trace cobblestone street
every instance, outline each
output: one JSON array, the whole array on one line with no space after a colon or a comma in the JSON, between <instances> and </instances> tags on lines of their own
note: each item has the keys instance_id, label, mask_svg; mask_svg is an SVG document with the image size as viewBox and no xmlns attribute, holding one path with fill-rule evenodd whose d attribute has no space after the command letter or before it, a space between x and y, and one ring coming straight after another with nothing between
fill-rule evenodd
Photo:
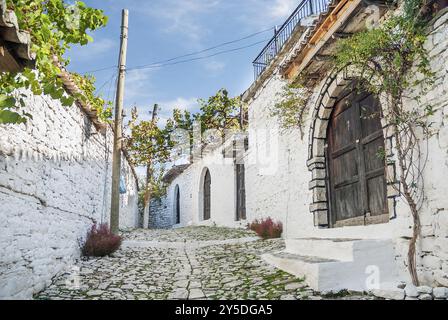
<instances>
[{"instance_id":1,"label":"cobblestone street","mask_svg":"<svg viewBox=\"0 0 448 320\"><path fill-rule=\"evenodd\" d=\"M35 296L35 299L186 299L283 299L287 300L306 299L323 299L315 293L305 285L303 280L276 269L261 260L260 255L267 252L278 251L285 245L282 239L261 241L251 232L244 230L208 227L188 227L175 230L140 230L123 234L125 240L120 250L110 257L79 261L70 272L57 277L47 289ZM335 297L325 297L335 299L372 299L368 296L358 295L346 295Z\"/></svg>"}]
</instances>

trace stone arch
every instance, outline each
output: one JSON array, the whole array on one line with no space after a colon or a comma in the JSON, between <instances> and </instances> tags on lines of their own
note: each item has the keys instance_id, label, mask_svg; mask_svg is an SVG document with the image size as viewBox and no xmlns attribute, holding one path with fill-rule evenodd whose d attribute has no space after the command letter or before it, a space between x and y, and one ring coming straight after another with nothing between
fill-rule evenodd
<instances>
[{"instance_id":1,"label":"stone arch","mask_svg":"<svg viewBox=\"0 0 448 320\"><path fill-rule=\"evenodd\" d=\"M198 199L199 199L198 205L199 209L199 221L204 221L209 219L204 219L205 212L204 208L205 196L205 185L207 174L210 178L212 176L208 167L204 167L202 170L199 181L200 182L198 187L199 191L199 195ZM211 211L211 199L210 201L210 213Z\"/></svg>"},{"instance_id":2,"label":"stone arch","mask_svg":"<svg viewBox=\"0 0 448 320\"><path fill-rule=\"evenodd\" d=\"M311 123L309 131L308 154L307 166L311 174L311 180L309 184L309 188L312 192L312 200L310 204L310 211L314 216L314 225L323 228L330 228L328 184L326 151L327 141L327 131L333 108L341 93L349 86L354 83L355 78L351 77L347 68L343 68L345 69L333 71L327 78L322 86L314 109L312 113ZM395 162L389 160L386 167L387 187L387 194L389 210L392 219L396 217L396 199L399 195L399 185L396 170ZM386 152L388 157L393 155L393 138L391 132L386 130L388 126L384 119L381 120L384 132Z\"/></svg>"}]
</instances>

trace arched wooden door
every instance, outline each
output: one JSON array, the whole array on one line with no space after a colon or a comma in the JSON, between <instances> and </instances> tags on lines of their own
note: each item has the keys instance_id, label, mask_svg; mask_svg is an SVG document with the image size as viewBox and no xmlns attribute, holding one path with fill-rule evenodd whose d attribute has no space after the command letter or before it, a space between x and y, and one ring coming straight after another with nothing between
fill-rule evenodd
<instances>
[{"instance_id":1,"label":"arched wooden door","mask_svg":"<svg viewBox=\"0 0 448 320\"><path fill-rule=\"evenodd\" d=\"M175 208L176 216L176 224L180 224L181 220L180 213L180 191L178 186L176 186L176 191L175 198L176 204Z\"/></svg>"},{"instance_id":2,"label":"arched wooden door","mask_svg":"<svg viewBox=\"0 0 448 320\"><path fill-rule=\"evenodd\" d=\"M238 221L247 219L246 218L246 205L245 182L245 168L244 164L237 164L235 165L236 171L236 207L236 220Z\"/></svg>"},{"instance_id":3,"label":"arched wooden door","mask_svg":"<svg viewBox=\"0 0 448 320\"><path fill-rule=\"evenodd\" d=\"M204 193L203 201L204 201L203 205L203 209L204 217L203 215L204 220L209 220L211 217L211 178L209 170L207 170L205 174L204 181L204 186L203 195Z\"/></svg>"},{"instance_id":4,"label":"arched wooden door","mask_svg":"<svg viewBox=\"0 0 448 320\"><path fill-rule=\"evenodd\" d=\"M387 190L385 174L384 139L381 121L381 109L378 99L370 94L352 92L337 102L331 117L328 132L328 145L327 154L329 173L330 219L333 227L382 223L387 222L389 218L387 202Z\"/></svg>"}]
</instances>

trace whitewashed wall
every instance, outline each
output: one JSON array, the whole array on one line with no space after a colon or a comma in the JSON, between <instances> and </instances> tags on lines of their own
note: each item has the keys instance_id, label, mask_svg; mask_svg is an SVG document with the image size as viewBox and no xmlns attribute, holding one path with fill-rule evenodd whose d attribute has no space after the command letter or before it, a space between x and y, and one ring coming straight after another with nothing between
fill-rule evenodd
<instances>
[{"instance_id":1,"label":"whitewashed wall","mask_svg":"<svg viewBox=\"0 0 448 320\"><path fill-rule=\"evenodd\" d=\"M315 237L332 238L383 239L391 239L395 243L397 264L403 280L408 280L406 258L412 223L407 205L399 198L396 209L397 217L386 224L328 229L319 229L314 226L313 216L308 209L313 197L307 186L312 178L307 166L309 129L311 121L311 111L305 124L305 135L302 140L298 131L280 133L279 138L271 140L278 143L278 155L272 154L269 163L278 163L268 171L263 163L253 161L258 147L264 148L275 135L278 121L270 115L270 110L278 99L278 95L284 83L278 75L273 75L256 94L253 100L249 102L250 148L246 156L246 166L247 174L246 181L248 220L264 216L270 216L282 221L285 227L284 237L289 238ZM446 195L448 191L448 126L447 122L448 104L448 12L435 20L426 44L437 80L433 88L425 96L420 107L424 108L426 104L431 104L437 111L431 119L436 134L428 140L428 160L423 176L425 183L425 191L426 199L421 209L422 231L418 255L419 274L423 284L448 286L448 199ZM323 83L317 86L307 108L312 111ZM262 134L255 138L253 132L258 129L262 130L267 128L274 130L268 135ZM426 150L426 142L422 141L422 150ZM419 92L419 88L415 88L414 92Z\"/></svg>"},{"instance_id":2,"label":"whitewashed wall","mask_svg":"<svg viewBox=\"0 0 448 320\"><path fill-rule=\"evenodd\" d=\"M271 110L279 98L278 93L281 93L285 83L278 75L274 75L267 83L265 87L257 93L253 101L249 103L249 149L245 157L246 169L246 195L247 217L249 221L263 217L270 217L283 223L285 237L291 236L297 232L296 227L299 220L302 225L312 223L312 216L308 213L310 192L308 190L309 173L306 167L307 153L306 136L302 141L299 129L285 131L279 128L277 119L271 116ZM272 144L272 148L267 147Z\"/></svg>"},{"instance_id":3,"label":"whitewashed wall","mask_svg":"<svg viewBox=\"0 0 448 320\"><path fill-rule=\"evenodd\" d=\"M52 277L69 266L73 259L79 257L78 238L83 237L94 222L108 222L110 204L112 135L110 129L105 136L97 132L85 115L77 106L65 107L48 97L30 95L27 100L26 109L34 117L23 125L0 125L0 298L29 298L49 284ZM123 170L127 186L127 193L121 196L120 228L137 227L138 216L137 205L137 187L135 179L125 159L123 159Z\"/></svg>"},{"instance_id":4,"label":"whitewashed wall","mask_svg":"<svg viewBox=\"0 0 448 320\"><path fill-rule=\"evenodd\" d=\"M299 130L285 131L279 128L277 119L271 115L272 108L278 100L285 82L276 71L255 94L249 104L249 149L244 158L246 169L246 202L248 222L260 217L271 217L284 223L284 237L288 239L301 238L316 238L388 239L393 242L395 247L395 260L402 280L409 281L406 258L412 223L409 210L403 199L398 198L395 211L396 216L387 224L326 229L320 229L315 226L313 216L310 210L313 194L308 188L313 176L307 166L309 133L312 120L312 114L325 81L317 85L308 103L309 112L304 124L304 137ZM418 244L418 257L419 273L423 284L448 286L448 191L448 126L447 122L448 106L448 12L435 20L426 45L430 53L431 64L436 74L436 82L434 88L427 93L422 102L422 108L429 102L437 111L430 121L434 122L433 128L437 133L428 140L428 160L424 174L426 199L421 209L422 230L421 239ZM168 189L167 200L168 209L174 219L174 194L176 185L179 185L181 196L181 226L191 224L204 224L201 220L201 176L205 167L210 169L212 181L212 218L208 223L230 226L242 226L246 222L235 223L235 170L232 164L223 165L209 164L210 160L222 159L221 148L211 155L195 163L171 183ZM426 150L426 142L422 142L422 149ZM413 92L419 92L419 88L415 88Z\"/></svg>"},{"instance_id":5,"label":"whitewashed wall","mask_svg":"<svg viewBox=\"0 0 448 320\"><path fill-rule=\"evenodd\" d=\"M233 159L224 158L221 147L203 157L203 159L197 160L170 184L167 191L167 205L171 214L173 223L175 220L175 207L174 205L176 184L179 186L181 223L175 227L191 225L211 225L215 224L219 226L240 227L245 225L244 221L236 222L236 187L235 168L233 164ZM203 222L203 202L202 198L203 186L203 179L206 167L210 170L211 180L211 219Z\"/></svg>"}]
</instances>

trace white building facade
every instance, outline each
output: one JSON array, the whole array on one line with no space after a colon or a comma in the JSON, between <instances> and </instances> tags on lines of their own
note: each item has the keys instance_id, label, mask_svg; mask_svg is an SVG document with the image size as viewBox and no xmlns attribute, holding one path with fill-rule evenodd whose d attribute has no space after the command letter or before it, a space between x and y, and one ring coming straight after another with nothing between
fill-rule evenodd
<instances>
[{"instance_id":1,"label":"white building facade","mask_svg":"<svg viewBox=\"0 0 448 320\"><path fill-rule=\"evenodd\" d=\"M211 224L226 226L243 226L257 218L270 217L283 223L286 248L284 252L265 254L264 259L280 268L299 276L305 276L308 283L317 290L335 290L346 289L385 292L396 299L405 293L396 288L399 282L410 282L407 256L413 223L409 208L400 191L399 170L396 161L395 141L383 118L362 120L353 116L354 109L344 107L343 102L353 95L350 91L353 80L346 70L336 71L327 68L318 56L333 46L332 40L337 33L357 32L368 17L366 6L359 1L334 1L328 12L316 17L312 24L297 27L284 47L262 72L243 97L249 108L248 148L244 152L242 161L224 157L225 145L173 175L169 181L167 204L175 226ZM420 177L425 190L420 209L421 231L417 245L416 262L421 285L448 286L448 201L446 195L448 188L448 128L446 122L448 111L448 12L444 9L435 14L428 27L427 48L436 80L431 89L422 96L421 106L432 105L436 111L429 120L435 133L428 139L420 138L422 157L426 160ZM320 76L315 82L308 102L303 133L298 129L283 130L270 110L278 102L288 80L285 74L300 67L302 62L310 72L315 68ZM355 98L355 105L366 104L381 111L384 101L366 94ZM328 26L321 41L308 47L314 32L333 17L336 23ZM382 162L371 155L383 148L390 161ZM370 160L362 164L362 173L349 171L361 168L355 157L355 152L361 155L359 159ZM359 126L361 136L357 139L350 136L355 130L349 126ZM307 62L303 54L310 48L317 50ZM239 214L238 198L244 199L244 215ZM237 163L244 166L243 180L238 173ZM349 147L352 137L362 148ZM236 181L244 181L243 191ZM416 86L411 95L420 91ZM175 220L180 211L180 222ZM211 182L206 180L208 171ZM210 198L207 191L210 183Z\"/></svg>"}]
</instances>

